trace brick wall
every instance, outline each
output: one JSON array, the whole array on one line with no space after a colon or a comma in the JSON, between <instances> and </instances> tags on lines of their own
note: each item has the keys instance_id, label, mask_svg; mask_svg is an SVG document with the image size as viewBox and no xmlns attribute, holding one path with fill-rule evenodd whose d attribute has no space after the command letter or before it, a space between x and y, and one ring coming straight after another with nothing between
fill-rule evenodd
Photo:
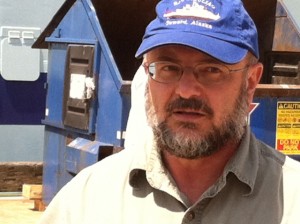
<instances>
[{"instance_id":1,"label":"brick wall","mask_svg":"<svg viewBox=\"0 0 300 224\"><path fill-rule=\"evenodd\" d=\"M43 167L42 162L40 163L28 162L15 162L13 163L0 163L0 192L21 192L22 190L22 185L25 184L42 184L42 173Z\"/></svg>"}]
</instances>

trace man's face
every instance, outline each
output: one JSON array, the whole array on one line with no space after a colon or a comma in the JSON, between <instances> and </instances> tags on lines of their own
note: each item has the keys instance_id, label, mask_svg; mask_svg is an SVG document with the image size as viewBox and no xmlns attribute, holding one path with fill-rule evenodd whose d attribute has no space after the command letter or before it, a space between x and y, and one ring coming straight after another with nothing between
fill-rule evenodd
<instances>
[{"instance_id":1,"label":"man's face","mask_svg":"<svg viewBox=\"0 0 300 224\"><path fill-rule=\"evenodd\" d=\"M157 143L160 149L164 149L176 156L189 159L194 159L199 157L208 156L219 150L226 144L230 142L239 142L243 134L248 110L248 105L252 98L252 94L248 95L248 69L230 74L222 82L214 83L207 83L203 84L197 81L193 73L192 69L186 69L179 81L167 84L157 82L149 78L148 87L146 94L147 104L146 102L147 116L150 124L153 128ZM220 62L213 58L192 48L176 45L169 45L162 47L156 48L147 54L145 61L149 63L160 61L169 61L180 65L184 67L192 68L201 63L216 63L220 64ZM248 65L246 60L234 65L225 65L230 69L241 69Z\"/></svg>"}]
</instances>

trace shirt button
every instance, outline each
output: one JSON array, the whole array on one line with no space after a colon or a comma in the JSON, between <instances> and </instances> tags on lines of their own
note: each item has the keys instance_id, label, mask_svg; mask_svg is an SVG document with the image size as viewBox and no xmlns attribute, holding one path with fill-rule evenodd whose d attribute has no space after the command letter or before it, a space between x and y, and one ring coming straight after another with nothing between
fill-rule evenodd
<instances>
[{"instance_id":1,"label":"shirt button","mask_svg":"<svg viewBox=\"0 0 300 224\"><path fill-rule=\"evenodd\" d=\"M195 217L195 213L192 211L191 211L187 213L186 216L188 221L192 221Z\"/></svg>"}]
</instances>

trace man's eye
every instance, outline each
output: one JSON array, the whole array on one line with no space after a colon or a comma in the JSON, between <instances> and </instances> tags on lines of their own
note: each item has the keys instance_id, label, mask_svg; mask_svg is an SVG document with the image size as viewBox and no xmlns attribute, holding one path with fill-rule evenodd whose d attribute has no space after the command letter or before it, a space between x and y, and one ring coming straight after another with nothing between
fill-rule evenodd
<instances>
[{"instance_id":1,"label":"man's eye","mask_svg":"<svg viewBox=\"0 0 300 224\"><path fill-rule=\"evenodd\" d=\"M165 65L160 69L163 71L178 72L180 69L178 66L170 65Z\"/></svg>"},{"instance_id":2,"label":"man's eye","mask_svg":"<svg viewBox=\"0 0 300 224\"><path fill-rule=\"evenodd\" d=\"M222 70L218 67L210 66L208 67L207 68L206 66L205 71L210 73L214 73L219 74L217 73L222 73Z\"/></svg>"}]
</instances>

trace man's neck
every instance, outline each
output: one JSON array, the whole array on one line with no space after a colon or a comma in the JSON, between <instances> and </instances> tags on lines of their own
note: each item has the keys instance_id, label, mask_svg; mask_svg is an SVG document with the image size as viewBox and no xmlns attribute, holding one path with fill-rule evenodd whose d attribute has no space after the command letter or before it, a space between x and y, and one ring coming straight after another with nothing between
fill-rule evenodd
<instances>
[{"instance_id":1,"label":"man's neck","mask_svg":"<svg viewBox=\"0 0 300 224\"><path fill-rule=\"evenodd\" d=\"M163 161L166 167L174 179L180 191L186 195L190 202L190 203L194 204L200 197L209 187L213 185L223 172L224 168L237 149L238 145L228 141L228 144L212 155L207 157L200 158L192 160L188 159L179 158L170 154L163 150L162 154Z\"/></svg>"}]
</instances>

